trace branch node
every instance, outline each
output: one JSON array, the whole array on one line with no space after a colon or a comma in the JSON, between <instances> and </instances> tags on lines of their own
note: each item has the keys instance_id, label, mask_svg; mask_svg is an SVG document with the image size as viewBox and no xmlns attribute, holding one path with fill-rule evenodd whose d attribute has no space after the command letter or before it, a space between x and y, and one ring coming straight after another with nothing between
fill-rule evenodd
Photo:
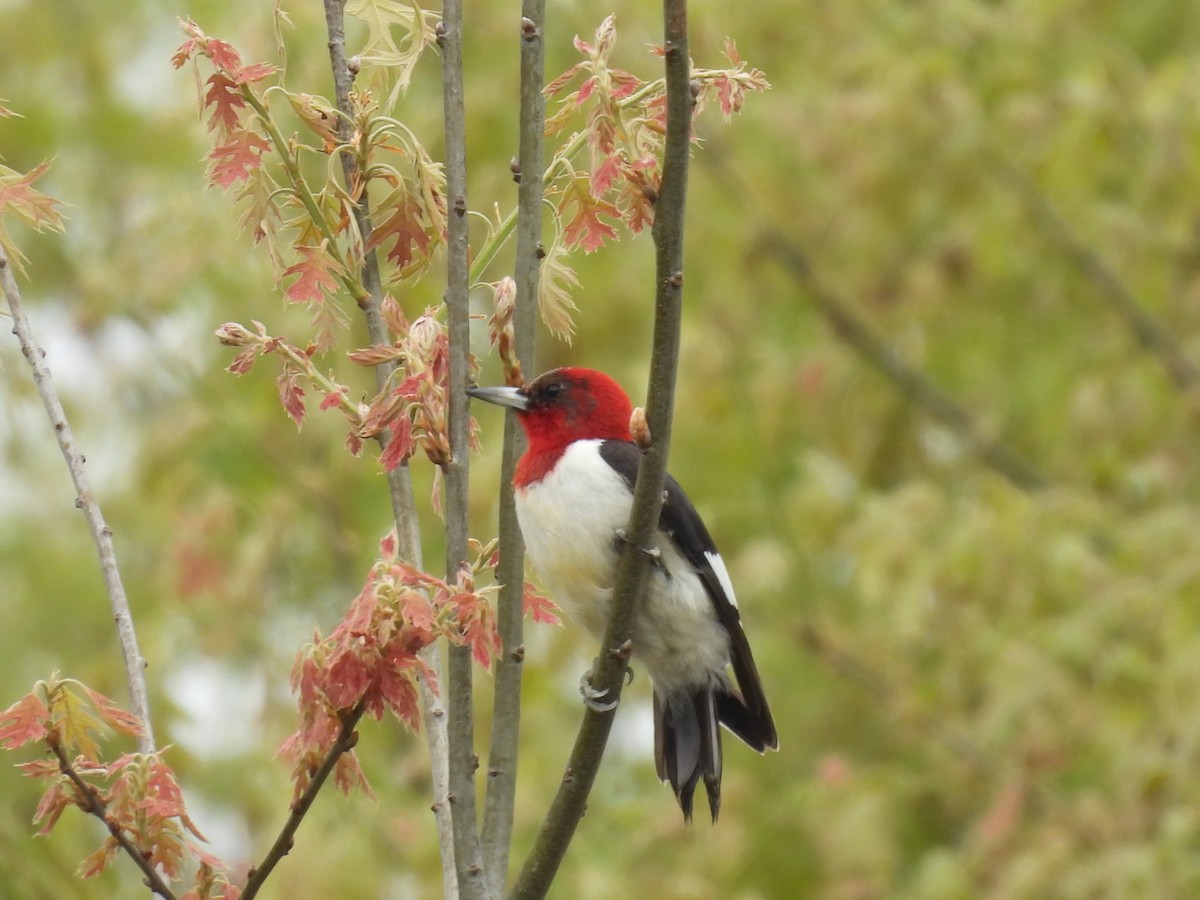
<instances>
[{"instance_id":1,"label":"branch node","mask_svg":"<svg viewBox=\"0 0 1200 900\"><path fill-rule=\"evenodd\" d=\"M627 639L623 643L616 647L610 649L611 656L622 661L628 661L631 655L633 647L631 639Z\"/></svg>"},{"instance_id":2,"label":"branch node","mask_svg":"<svg viewBox=\"0 0 1200 900\"><path fill-rule=\"evenodd\" d=\"M446 25L444 21L438 21L435 26L435 34L436 42L439 47L444 47L446 35Z\"/></svg>"},{"instance_id":3,"label":"branch node","mask_svg":"<svg viewBox=\"0 0 1200 900\"><path fill-rule=\"evenodd\" d=\"M668 284L673 287L678 288L683 286L683 271L674 271L668 280Z\"/></svg>"},{"instance_id":4,"label":"branch node","mask_svg":"<svg viewBox=\"0 0 1200 900\"><path fill-rule=\"evenodd\" d=\"M535 254L538 260L544 259L547 254L544 244L542 242L538 242L536 246Z\"/></svg>"},{"instance_id":5,"label":"branch node","mask_svg":"<svg viewBox=\"0 0 1200 900\"><path fill-rule=\"evenodd\" d=\"M525 648L523 644L516 647L510 654L510 658L515 662L523 662L525 655Z\"/></svg>"},{"instance_id":6,"label":"branch node","mask_svg":"<svg viewBox=\"0 0 1200 900\"><path fill-rule=\"evenodd\" d=\"M512 174L514 182L519 184L521 181L521 166L519 158L515 156L510 159L510 163L509 167Z\"/></svg>"},{"instance_id":7,"label":"branch node","mask_svg":"<svg viewBox=\"0 0 1200 900\"><path fill-rule=\"evenodd\" d=\"M522 17L521 26L522 36L524 40L530 42L535 40L540 36L540 32L536 23L531 19L527 17Z\"/></svg>"}]
</instances>

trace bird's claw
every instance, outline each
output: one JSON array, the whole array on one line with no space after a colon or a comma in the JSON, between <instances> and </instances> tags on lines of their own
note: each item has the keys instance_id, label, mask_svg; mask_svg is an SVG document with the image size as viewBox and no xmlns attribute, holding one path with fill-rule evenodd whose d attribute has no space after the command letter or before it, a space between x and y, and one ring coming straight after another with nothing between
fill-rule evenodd
<instances>
[{"instance_id":1,"label":"bird's claw","mask_svg":"<svg viewBox=\"0 0 1200 900\"><path fill-rule=\"evenodd\" d=\"M619 701L615 700L604 702L603 698L609 695L608 689L599 690L592 685L591 680L592 672L588 671L581 676L579 688L585 706L596 712L603 713L613 711L617 706Z\"/></svg>"},{"instance_id":2,"label":"bird's claw","mask_svg":"<svg viewBox=\"0 0 1200 900\"><path fill-rule=\"evenodd\" d=\"M646 547L638 545L629 539L624 529L617 528L614 533L615 542L618 546L624 544L631 546L651 559L654 564L661 564L661 550L656 546Z\"/></svg>"}]
</instances>

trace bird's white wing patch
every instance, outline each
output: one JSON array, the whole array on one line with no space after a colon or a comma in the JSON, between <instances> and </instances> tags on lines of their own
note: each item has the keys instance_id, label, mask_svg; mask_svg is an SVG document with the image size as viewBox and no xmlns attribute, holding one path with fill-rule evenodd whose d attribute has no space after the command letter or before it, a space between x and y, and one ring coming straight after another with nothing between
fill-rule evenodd
<instances>
[{"instance_id":1,"label":"bird's white wing patch","mask_svg":"<svg viewBox=\"0 0 1200 900\"><path fill-rule=\"evenodd\" d=\"M720 554L713 551L704 551L704 557L712 569L729 602L736 608L737 601L729 574Z\"/></svg>"}]
</instances>

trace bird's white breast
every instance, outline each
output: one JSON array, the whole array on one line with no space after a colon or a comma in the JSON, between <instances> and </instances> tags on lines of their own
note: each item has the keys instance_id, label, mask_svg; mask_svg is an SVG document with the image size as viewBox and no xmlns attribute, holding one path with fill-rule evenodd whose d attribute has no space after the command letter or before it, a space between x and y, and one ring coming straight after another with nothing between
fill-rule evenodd
<instances>
[{"instance_id":1,"label":"bird's white breast","mask_svg":"<svg viewBox=\"0 0 1200 900\"><path fill-rule=\"evenodd\" d=\"M566 613L596 636L602 635L608 617L618 558L616 534L627 526L633 496L623 479L599 454L600 440L583 440L572 443L549 473L539 481L516 490L516 509L530 559L545 589ZM678 687L695 687L711 678L713 672L722 672L729 658L728 637L716 619L712 604L696 572L661 531L657 541L662 557L653 569L634 630L634 653L660 688L668 693Z\"/></svg>"}]
</instances>

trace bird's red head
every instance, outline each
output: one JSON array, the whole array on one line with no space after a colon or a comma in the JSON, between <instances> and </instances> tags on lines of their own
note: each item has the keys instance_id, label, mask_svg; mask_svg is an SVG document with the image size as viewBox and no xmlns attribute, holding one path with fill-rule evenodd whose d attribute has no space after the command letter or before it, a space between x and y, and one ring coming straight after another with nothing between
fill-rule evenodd
<instances>
[{"instance_id":1,"label":"bird's red head","mask_svg":"<svg viewBox=\"0 0 1200 900\"><path fill-rule=\"evenodd\" d=\"M564 367L546 372L522 389L526 399L525 408L518 412L518 417L525 430L532 453L556 451L576 440L594 439L631 440L629 424L633 405L623 389L610 376L595 370L573 367Z\"/></svg>"},{"instance_id":2,"label":"bird's red head","mask_svg":"<svg viewBox=\"0 0 1200 900\"><path fill-rule=\"evenodd\" d=\"M590 439L631 440L630 423L632 404L622 388L605 373L585 368L565 367L545 372L523 388L471 388L468 392L479 399L516 409L530 446L518 467L517 482L523 484L539 480L554 463L562 451L574 441Z\"/></svg>"}]
</instances>

